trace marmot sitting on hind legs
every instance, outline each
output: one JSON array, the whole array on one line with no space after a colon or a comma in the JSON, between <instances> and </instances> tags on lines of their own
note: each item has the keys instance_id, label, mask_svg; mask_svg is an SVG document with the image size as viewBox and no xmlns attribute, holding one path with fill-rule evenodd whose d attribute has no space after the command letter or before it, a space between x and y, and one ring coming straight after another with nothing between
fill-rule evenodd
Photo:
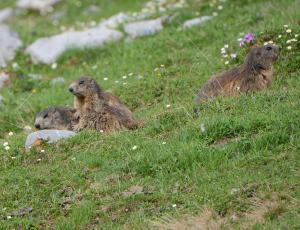
<instances>
[{"instance_id":1,"label":"marmot sitting on hind legs","mask_svg":"<svg viewBox=\"0 0 300 230\"><path fill-rule=\"evenodd\" d=\"M272 68L273 63L277 60L280 52L280 48L275 45L268 44L263 46L258 46L251 49L246 58L243 64L228 71L215 76L210 79L202 88L199 92L196 98L196 102L200 103L209 99L217 96L222 94L228 96L236 96L243 92L246 93L265 89L271 85L272 81L272 77L273 73Z\"/></svg>"},{"instance_id":2,"label":"marmot sitting on hind legs","mask_svg":"<svg viewBox=\"0 0 300 230\"><path fill-rule=\"evenodd\" d=\"M131 112L118 98L113 95L102 90L94 79L89 77L82 77L70 85L69 90L75 97L74 102L74 106L77 111L79 118L79 123L73 127L75 131L80 131L84 129L94 129L98 131L108 132L125 128L130 129L135 129L140 127L140 122L136 121L133 117Z\"/></svg>"}]
</instances>

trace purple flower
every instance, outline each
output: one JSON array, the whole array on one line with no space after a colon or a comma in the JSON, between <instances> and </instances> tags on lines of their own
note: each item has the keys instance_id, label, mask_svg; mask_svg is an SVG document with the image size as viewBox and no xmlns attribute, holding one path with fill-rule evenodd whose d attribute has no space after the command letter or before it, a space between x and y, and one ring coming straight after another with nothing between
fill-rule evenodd
<instances>
[{"instance_id":1,"label":"purple flower","mask_svg":"<svg viewBox=\"0 0 300 230\"><path fill-rule=\"evenodd\" d=\"M252 33L247 33L244 37L240 42L240 46L242 46L246 43L249 43L255 39L255 35Z\"/></svg>"}]
</instances>

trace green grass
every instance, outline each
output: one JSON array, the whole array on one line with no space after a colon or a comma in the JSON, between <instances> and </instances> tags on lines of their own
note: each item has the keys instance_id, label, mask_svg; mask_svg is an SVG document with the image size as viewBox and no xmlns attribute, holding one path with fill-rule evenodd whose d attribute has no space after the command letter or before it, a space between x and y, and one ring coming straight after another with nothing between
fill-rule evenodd
<instances>
[{"instance_id":1,"label":"green grass","mask_svg":"<svg viewBox=\"0 0 300 230\"><path fill-rule=\"evenodd\" d=\"M201 26L184 31L179 29L183 21L198 15L212 14L216 9L210 7L206 1L191 0L188 7L177 11L178 16L162 33L130 42L111 44L103 48L81 51L70 51L57 60L58 68L54 70L49 66L31 64L29 58L20 51L15 60L21 68L16 70L9 66L6 70L12 75L12 83L0 93L6 100L0 111L0 226L2 230L15 228L30 229L52 228L57 229L144 229L149 227L153 221L169 216L179 218L186 214L199 215L203 206L208 206L221 216L229 219L234 214L242 216L254 209L253 199L269 200L276 196L276 202L280 208L268 212L263 223L255 224L254 229L298 229L300 225L299 187L300 135L299 119L300 115L300 52L299 42L294 43L291 51L286 50L288 36L282 26L287 23L292 29L294 34L299 33L300 5L295 0L253 1L227 0L217 17ZM123 100L134 112L137 118L145 120L147 124L145 128L132 132L124 131L106 135L86 131L69 140L44 147L45 154L35 149L25 153L23 147L27 132L22 129L26 125L33 125L34 115L42 109L51 105L71 105L73 100L67 89L69 84L83 74L95 77L104 89L111 90ZM218 98L199 106L194 105L194 94L212 74L222 71L242 62L248 48L239 48L237 40L242 32L252 32L256 34L258 44L272 39L281 45L283 50L274 67L274 82L268 90L235 98ZM56 10L66 12L60 24L71 27L76 21L87 22L93 20L98 21L120 11L138 11L145 1L131 0L86 0L81 7L77 7L73 0L57 5ZM26 46L41 36L49 36L60 32L60 26L54 26L49 20L49 15L40 16L32 11L20 15L9 22L19 33ZM234 47L238 54L237 60L226 67L219 51L225 44ZM22 217L5 218L13 211L31 205L34 211ZM126 197L121 194L133 185L144 186L144 193ZM90 14L80 13L91 4L98 4L102 10L98 13ZM63 212L61 205L66 196L65 188L70 188L72 201ZM65 77L66 83L60 86L51 86L50 80L59 76ZM227 227L238 229L246 225L241 219L234 223L229 222ZM27 74L42 74L42 80L31 80ZM225 137L230 141L222 147L214 144ZM1 7L12 6L14 1L6 0L0 3ZM1 144L9 141L11 149L6 152ZM135 74L126 80L127 85L123 85L122 75ZM241 193L231 194L233 188L241 189ZM194 107L200 111L200 117L195 116ZM163 64L165 68L159 71L153 70ZM202 123L205 127L205 133L199 130ZM15 133L11 138L7 135L11 130ZM277 38L279 34L283 35L282 39Z\"/></svg>"}]
</instances>

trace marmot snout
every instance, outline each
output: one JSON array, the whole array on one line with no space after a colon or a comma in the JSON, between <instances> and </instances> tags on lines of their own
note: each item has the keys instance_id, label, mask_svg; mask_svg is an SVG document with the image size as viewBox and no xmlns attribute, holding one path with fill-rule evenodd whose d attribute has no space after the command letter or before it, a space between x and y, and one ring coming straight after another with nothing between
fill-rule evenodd
<instances>
[{"instance_id":1,"label":"marmot snout","mask_svg":"<svg viewBox=\"0 0 300 230\"><path fill-rule=\"evenodd\" d=\"M228 71L215 76L210 79L202 88L199 92L196 98L196 102L202 102L210 98L216 97L221 94L228 96L236 96L243 92L245 93L250 92L262 90L270 86L272 82L272 74L273 76L272 66L277 59L280 52L280 48L276 45L267 44L269 45L258 46L251 49L246 58L243 64Z\"/></svg>"},{"instance_id":2,"label":"marmot snout","mask_svg":"<svg viewBox=\"0 0 300 230\"><path fill-rule=\"evenodd\" d=\"M35 122L34 124L37 129L49 129L68 130L72 130L72 126L76 124L78 122L74 115L75 115L76 109L69 107L49 107L36 115Z\"/></svg>"}]
</instances>

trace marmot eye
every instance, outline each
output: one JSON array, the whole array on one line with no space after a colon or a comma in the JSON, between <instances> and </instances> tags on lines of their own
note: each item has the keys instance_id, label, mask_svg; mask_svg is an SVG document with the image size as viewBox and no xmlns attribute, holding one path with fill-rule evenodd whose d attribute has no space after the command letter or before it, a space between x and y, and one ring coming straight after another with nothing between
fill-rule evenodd
<instances>
[{"instance_id":1,"label":"marmot eye","mask_svg":"<svg viewBox=\"0 0 300 230\"><path fill-rule=\"evenodd\" d=\"M84 82L84 80L80 80L82 81L79 81L79 85L82 85Z\"/></svg>"},{"instance_id":2,"label":"marmot eye","mask_svg":"<svg viewBox=\"0 0 300 230\"><path fill-rule=\"evenodd\" d=\"M267 48L265 49L269 51L273 49L272 48L271 46L267 46L269 47L265 47Z\"/></svg>"},{"instance_id":3,"label":"marmot eye","mask_svg":"<svg viewBox=\"0 0 300 230\"><path fill-rule=\"evenodd\" d=\"M44 119L48 117L48 114L45 114L43 118L44 118Z\"/></svg>"}]
</instances>

